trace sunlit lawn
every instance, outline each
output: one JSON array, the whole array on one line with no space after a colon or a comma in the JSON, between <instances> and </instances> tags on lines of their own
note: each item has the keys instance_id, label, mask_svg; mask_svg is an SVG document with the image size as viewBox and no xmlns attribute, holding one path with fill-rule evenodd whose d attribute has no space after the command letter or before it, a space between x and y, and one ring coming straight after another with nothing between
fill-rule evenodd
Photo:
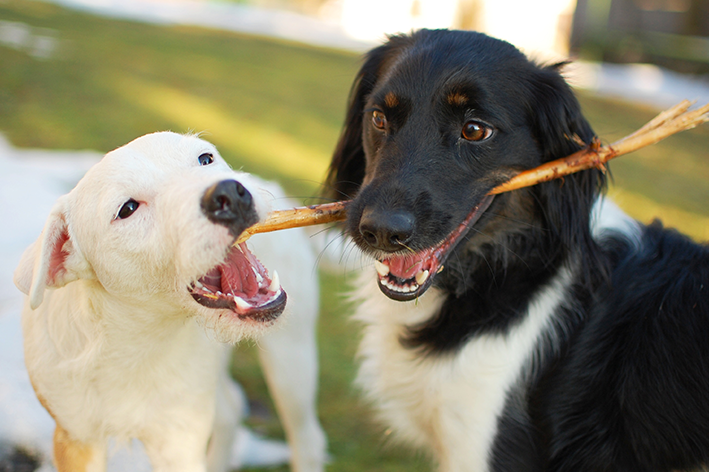
<instances>
[{"instance_id":1,"label":"sunlit lawn","mask_svg":"<svg viewBox=\"0 0 709 472\"><path fill-rule=\"evenodd\" d=\"M329 157L339 133L349 86L360 62L355 54L320 49L199 28L154 26L85 16L52 5L26 0L0 1L0 21L28 24L33 35L54 37L59 43L55 55L47 59L34 58L27 50L0 45L0 130L17 146L108 151L140 135L159 130L202 132L234 166L280 181L290 194L309 202L315 202ZM344 277L329 276L323 283L323 308L320 325L321 371L320 416L329 436L333 471L405 471L430 470L423 458L388 444L351 384L354 373L353 357L358 337L356 325L348 321L348 309L341 297ZM615 180L610 192L632 216L648 222L654 215L702 240L709 239L709 126L681 135L630 156L623 157L611 165ZM632 131L653 116L656 111L580 95L586 113L599 135L608 143ZM255 358L255 345L239 346L233 369L253 400L272 409ZM276 437L282 434L275 418L255 414L251 426Z\"/></svg>"}]
</instances>

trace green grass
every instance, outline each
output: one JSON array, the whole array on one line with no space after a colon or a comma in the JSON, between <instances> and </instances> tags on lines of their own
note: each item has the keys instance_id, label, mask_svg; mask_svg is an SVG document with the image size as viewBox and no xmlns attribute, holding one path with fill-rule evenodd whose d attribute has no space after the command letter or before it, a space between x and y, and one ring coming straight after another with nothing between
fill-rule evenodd
<instances>
[{"instance_id":1,"label":"green grass","mask_svg":"<svg viewBox=\"0 0 709 472\"><path fill-rule=\"evenodd\" d=\"M0 130L17 146L108 151L146 133L159 130L201 131L233 165L281 182L290 194L314 202L341 126L348 91L359 64L358 55L199 28L155 26L86 16L39 2L24 0L0 0L0 20L31 25L33 34L54 36L59 42L56 55L48 59L36 59L27 52L0 45ZM355 369L353 358L358 338L358 327L347 319L350 311L340 295L345 285L342 278L329 276L323 280L323 306L319 328L321 359L320 415L329 437L333 471L430 471L426 459L390 444L352 385ZM630 214L646 222L656 216L702 240L709 239L709 127L704 126L611 163L615 182L610 191ZM611 142L636 129L657 112L652 110L597 98L585 93L579 95L587 116L605 142ZM272 412L250 419L252 427L273 436L282 436L256 358L257 347L247 344L238 347L233 370L251 397Z\"/></svg>"},{"instance_id":2,"label":"green grass","mask_svg":"<svg viewBox=\"0 0 709 472\"><path fill-rule=\"evenodd\" d=\"M57 57L39 61L23 51L0 46L0 128L15 145L54 148L87 148L108 151L140 135L156 130L199 131L218 146L225 157L233 163L270 178L280 178L292 193L310 196L316 192L338 133L347 91L358 64L355 55L313 48L300 47L224 32L195 28L172 28L117 21L82 15L39 2L15 0L0 4L0 20L21 22L36 28L48 28L59 41Z\"/></svg>"}]
</instances>

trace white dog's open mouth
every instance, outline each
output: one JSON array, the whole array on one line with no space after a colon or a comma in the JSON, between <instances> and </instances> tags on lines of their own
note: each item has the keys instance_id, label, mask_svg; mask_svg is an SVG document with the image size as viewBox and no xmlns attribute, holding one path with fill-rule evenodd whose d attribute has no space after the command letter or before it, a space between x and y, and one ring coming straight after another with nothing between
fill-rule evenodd
<instances>
[{"instance_id":1,"label":"white dog's open mouth","mask_svg":"<svg viewBox=\"0 0 709 472\"><path fill-rule=\"evenodd\" d=\"M256 257L250 252L245 242L232 247L225 261L208 272L188 288L194 299L203 306L216 309L229 309L241 318L247 318L259 321L271 321L280 315L285 307L287 297L279 282L277 272L270 278L266 269Z\"/></svg>"},{"instance_id":2,"label":"white dog's open mouth","mask_svg":"<svg viewBox=\"0 0 709 472\"><path fill-rule=\"evenodd\" d=\"M388 297L398 301L409 301L421 296L431 285L435 275L443 269L443 262L457 244L476 222L489 206L492 201L493 196L487 196L473 210L461 224L436 246L413 253L400 255L395 255L375 261L375 267L378 274L379 288Z\"/></svg>"}]
</instances>

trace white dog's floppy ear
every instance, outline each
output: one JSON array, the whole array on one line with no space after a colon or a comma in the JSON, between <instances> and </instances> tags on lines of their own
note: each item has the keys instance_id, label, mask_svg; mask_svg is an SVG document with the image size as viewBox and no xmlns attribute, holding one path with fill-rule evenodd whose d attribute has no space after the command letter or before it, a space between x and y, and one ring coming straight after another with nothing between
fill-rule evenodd
<instances>
[{"instance_id":1,"label":"white dog's floppy ear","mask_svg":"<svg viewBox=\"0 0 709 472\"><path fill-rule=\"evenodd\" d=\"M26 249L14 274L14 282L21 291L30 297L30 307L35 310L42 302L45 289L62 287L68 283L78 279L83 271L88 265L76 249L70 238L67 225L65 208L66 196L59 199L51 211L41 235L38 240Z\"/></svg>"}]
</instances>

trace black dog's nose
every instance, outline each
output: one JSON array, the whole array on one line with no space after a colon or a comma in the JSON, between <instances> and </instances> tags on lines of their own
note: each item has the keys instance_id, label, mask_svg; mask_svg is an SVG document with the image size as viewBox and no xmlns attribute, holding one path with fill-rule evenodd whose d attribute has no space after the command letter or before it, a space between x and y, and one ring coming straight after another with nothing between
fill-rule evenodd
<instances>
[{"instance_id":1,"label":"black dog's nose","mask_svg":"<svg viewBox=\"0 0 709 472\"><path fill-rule=\"evenodd\" d=\"M210 221L227 227L236 235L240 234L243 230L257 222L258 218L253 207L252 197L248 190L240 183L235 180L223 180L213 185L206 190L202 198L201 205L202 210Z\"/></svg>"},{"instance_id":2,"label":"black dog's nose","mask_svg":"<svg viewBox=\"0 0 709 472\"><path fill-rule=\"evenodd\" d=\"M410 212L400 210L394 211L380 211L372 209L366 209L362 215L359 224L359 231L365 242L373 248L389 252L401 250L413 238L415 218Z\"/></svg>"}]
</instances>

